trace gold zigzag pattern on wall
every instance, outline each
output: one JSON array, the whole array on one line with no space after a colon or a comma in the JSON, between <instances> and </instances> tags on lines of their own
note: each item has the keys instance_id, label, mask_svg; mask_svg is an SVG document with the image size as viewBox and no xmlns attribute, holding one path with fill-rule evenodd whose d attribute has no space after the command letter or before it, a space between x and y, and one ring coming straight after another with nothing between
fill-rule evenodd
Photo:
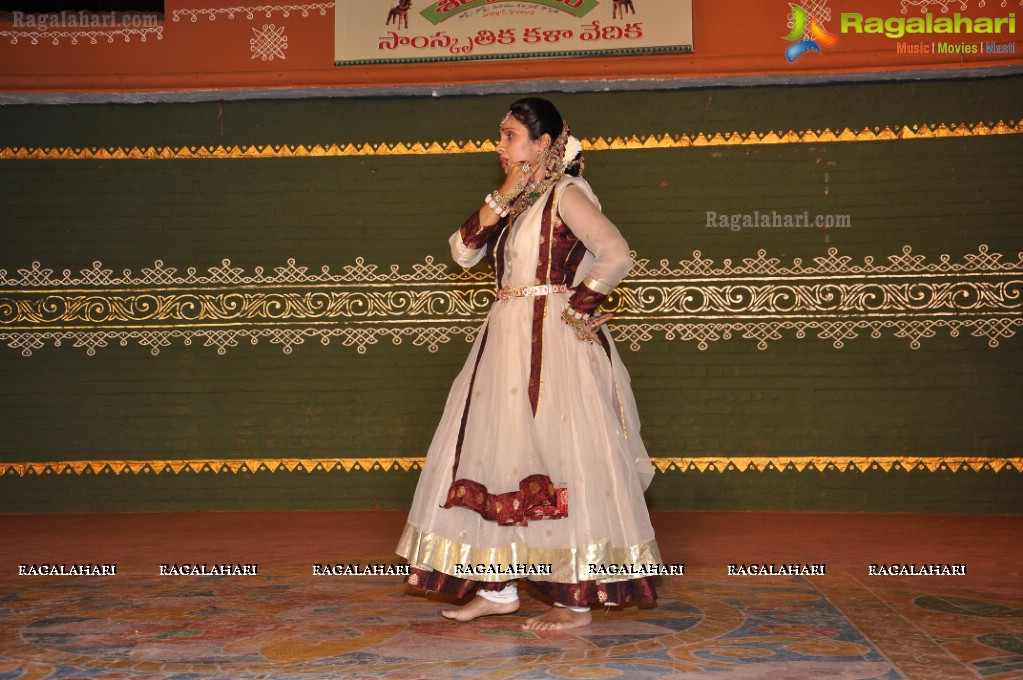
<instances>
[{"instance_id":1,"label":"gold zigzag pattern on wall","mask_svg":"<svg viewBox=\"0 0 1023 680\"><path fill-rule=\"evenodd\" d=\"M426 458L409 457L397 458L364 457L360 458L275 458L164 460L91 460L52 462L4 463L0 467L0 476L26 477L55 475L66 476L168 474L203 474L348 472L369 471L407 472L421 470ZM949 457L887 457L879 456L857 457L835 456L793 457L653 457L651 461L659 473L710 472L830 471L851 472L880 471L886 472L1023 472L1023 458Z\"/></svg>"},{"instance_id":2,"label":"gold zigzag pattern on wall","mask_svg":"<svg viewBox=\"0 0 1023 680\"><path fill-rule=\"evenodd\" d=\"M110 147L98 146L6 147L0 149L0 159L51 160L90 159L100 160L167 159L238 159L373 156L442 155L495 152L494 141L451 141L445 142L434 141L324 144L276 144L219 146L150 146ZM593 137L580 140L584 151L696 148L702 147L907 140L1023 134L1023 121L923 124L876 127L787 131L674 134L668 133L620 137Z\"/></svg>"}]
</instances>

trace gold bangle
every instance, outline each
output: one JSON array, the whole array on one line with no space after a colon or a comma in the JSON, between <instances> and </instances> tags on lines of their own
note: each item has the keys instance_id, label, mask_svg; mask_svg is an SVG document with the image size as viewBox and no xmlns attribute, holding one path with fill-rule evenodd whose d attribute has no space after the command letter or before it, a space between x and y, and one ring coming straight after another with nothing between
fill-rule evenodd
<instances>
[{"instance_id":1,"label":"gold bangle","mask_svg":"<svg viewBox=\"0 0 1023 680\"><path fill-rule=\"evenodd\" d=\"M570 307L566 306L561 315L563 321L573 329L577 338L582 341L593 342L590 329L588 326L588 316L584 318L578 318L573 312Z\"/></svg>"}]
</instances>

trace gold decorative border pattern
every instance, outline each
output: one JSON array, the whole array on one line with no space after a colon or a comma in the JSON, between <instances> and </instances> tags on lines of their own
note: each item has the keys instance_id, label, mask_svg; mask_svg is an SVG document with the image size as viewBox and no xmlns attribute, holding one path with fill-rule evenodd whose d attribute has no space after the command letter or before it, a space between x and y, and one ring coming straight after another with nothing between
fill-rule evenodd
<instances>
[{"instance_id":1,"label":"gold decorative border pattern","mask_svg":"<svg viewBox=\"0 0 1023 680\"><path fill-rule=\"evenodd\" d=\"M163 146L52 146L44 147L20 146L0 148L0 159L44 160L237 159L373 156L441 155L495 152L493 140L446 141L436 141L303 144L286 144ZM1023 134L1023 120L994 122L953 123L928 123L897 126L804 130L676 134L668 133L607 137L588 137L580 140L584 151L697 148L703 147L882 141L963 137L979 137Z\"/></svg>"},{"instance_id":2,"label":"gold decorative border pattern","mask_svg":"<svg viewBox=\"0 0 1023 680\"><path fill-rule=\"evenodd\" d=\"M425 457L366 457L362 458L280 458L161 460L93 460L50 462L12 462L0 464L0 477L119 475L202 474L349 472L370 471L408 472L421 470ZM968 457L862 457L832 456L797 457L770 456L764 457L656 457L650 459L659 473L758 472L786 471L793 472L834 471L845 472L881 471L886 472L1023 472L1023 457L1003 458Z\"/></svg>"},{"instance_id":3,"label":"gold decorative border pattern","mask_svg":"<svg viewBox=\"0 0 1023 680\"><path fill-rule=\"evenodd\" d=\"M10 276L0 268L0 341L28 356L50 344L83 347L90 355L114 342L125 345L133 341L157 354L177 340L189 345L198 341L222 354L247 338L252 345L264 339L288 352L313 339L327 346L333 339L362 353L384 338L397 345L407 340L432 352L458 336L471 342L495 297L490 273L443 266L429 257L406 273L394 264L386 272L360 258L336 274L325 266L315 273L291 260L269 273L258 267L250 274L226 260L202 274L194 267L181 272L158 261L138 274L126 269L121 276L97 262L76 274L67 269L60 276L36 262ZM790 333L799 340L813 335L838 347L864 334L876 339L887 333L907 340L913 350L943 329L956 338L962 333L985 339L992 349L1023 327L1023 252L1010 259L983 244L957 261L947 254L930 261L907 246L882 262L866 256L861 264L833 249L807 263L797 258L788 265L760 250L756 257L718 263L695 251L692 259L654 265L642 257L605 305L616 317L611 333L635 351L654 338L693 340L702 351L712 342L740 337L755 341L760 349Z\"/></svg>"}]
</instances>

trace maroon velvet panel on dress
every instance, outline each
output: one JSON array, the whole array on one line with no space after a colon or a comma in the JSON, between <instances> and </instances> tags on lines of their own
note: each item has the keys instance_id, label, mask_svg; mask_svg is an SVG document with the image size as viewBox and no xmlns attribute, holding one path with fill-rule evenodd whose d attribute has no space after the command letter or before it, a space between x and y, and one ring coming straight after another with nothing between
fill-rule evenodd
<instances>
[{"instance_id":1,"label":"maroon velvet panel on dress","mask_svg":"<svg viewBox=\"0 0 1023 680\"><path fill-rule=\"evenodd\" d=\"M485 519L503 525L527 525L530 520L559 519L568 516L567 489L556 487L547 475L535 474L520 481L518 490L494 495L481 483L466 479L455 480L451 485L444 508L463 507L477 512Z\"/></svg>"}]
</instances>

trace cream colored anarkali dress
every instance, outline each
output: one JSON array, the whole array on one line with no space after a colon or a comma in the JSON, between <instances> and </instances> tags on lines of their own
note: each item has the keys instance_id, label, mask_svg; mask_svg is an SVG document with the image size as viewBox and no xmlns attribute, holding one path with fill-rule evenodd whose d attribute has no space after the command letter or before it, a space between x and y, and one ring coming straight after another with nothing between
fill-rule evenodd
<instances>
[{"instance_id":1,"label":"cream colored anarkali dress","mask_svg":"<svg viewBox=\"0 0 1023 680\"><path fill-rule=\"evenodd\" d=\"M629 376L605 328L601 327L602 344L581 341L560 316L571 298L573 308L592 312L632 266L628 247L615 226L600 211L599 204L585 180L566 176L513 221L504 218L494 227L481 227L475 213L451 239L453 257L464 267L474 266L486 253L495 269L499 295L476 339L464 368L454 381L441 420L428 452L398 551L411 566L410 585L465 597L481 586L492 590L518 578L525 578L555 601L568 606L653 601L657 597L648 574L661 562L643 495L653 476L653 468L640 436L640 425Z\"/></svg>"}]
</instances>

